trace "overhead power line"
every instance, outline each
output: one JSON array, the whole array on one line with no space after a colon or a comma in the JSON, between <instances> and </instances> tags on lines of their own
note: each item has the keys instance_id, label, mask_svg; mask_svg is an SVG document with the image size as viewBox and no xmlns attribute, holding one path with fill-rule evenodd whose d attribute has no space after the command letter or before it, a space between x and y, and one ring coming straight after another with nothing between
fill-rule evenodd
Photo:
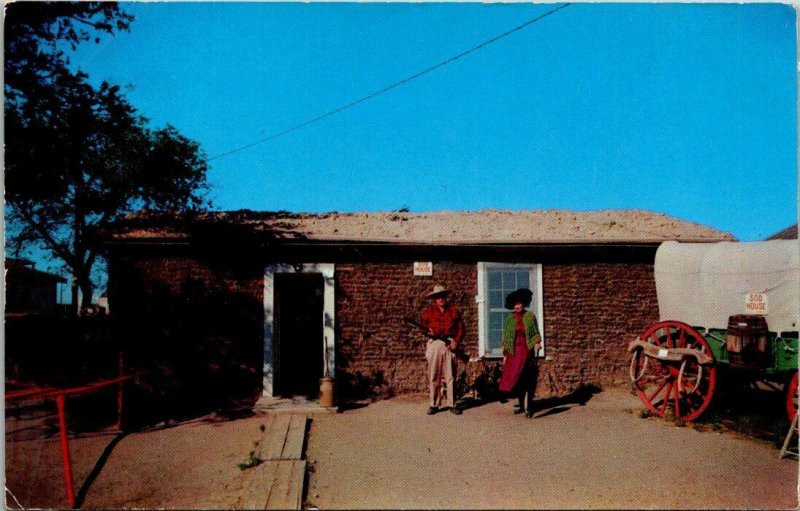
<instances>
[{"instance_id":1,"label":"overhead power line","mask_svg":"<svg viewBox=\"0 0 800 511\"><path fill-rule=\"evenodd\" d=\"M529 26L573 4L565 3L543 14L529 20L515 27L492 38L482 42L467 50L379 90L306 121L276 133L206 159L207 162L227 156L269 141L298 130L341 112L385 93L391 90L451 63L497 41Z\"/></svg>"}]
</instances>

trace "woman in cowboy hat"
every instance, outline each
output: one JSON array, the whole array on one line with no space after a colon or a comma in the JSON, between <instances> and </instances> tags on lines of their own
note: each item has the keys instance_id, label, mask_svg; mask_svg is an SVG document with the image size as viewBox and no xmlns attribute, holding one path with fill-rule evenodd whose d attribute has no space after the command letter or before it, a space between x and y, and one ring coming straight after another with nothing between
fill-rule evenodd
<instances>
[{"instance_id":1,"label":"woman in cowboy hat","mask_svg":"<svg viewBox=\"0 0 800 511\"><path fill-rule=\"evenodd\" d=\"M426 330L422 332L429 337L426 350L426 359L428 363L428 371L430 398L428 414L433 414L437 412L441 404L441 379L445 380L447 405L453 414L461 415L461 410L455 406L454 397L455 356L454 352L464 337L464 327L462 318L456 307L446 302L450 291L440 285L435 285L432 291L425 296L435 301L425 311L422 317L421 324Z\"/></svg>"},{"instance_id":2,"label":"woman in cowboy hat","mask_svg":"<svg viewBox=\"0 0 800 511\"><path fill-rule=\"evenodd\" d=\"M533 397L535 389L537 373L536 360L536 352L541 348L541 340L535 315L526 310L532 299L532 292L528 289L518 289L507 296L505 300L505 308L514 312L506 318L503 333L503 345L504 357L502 374L499 384L500 391L509 392L517 396L518 404L513 413L520 413L525 412L526 417L532 417L533 411ZM527 393L527 402L524 401Z\"/></svg>"}]
</instances>

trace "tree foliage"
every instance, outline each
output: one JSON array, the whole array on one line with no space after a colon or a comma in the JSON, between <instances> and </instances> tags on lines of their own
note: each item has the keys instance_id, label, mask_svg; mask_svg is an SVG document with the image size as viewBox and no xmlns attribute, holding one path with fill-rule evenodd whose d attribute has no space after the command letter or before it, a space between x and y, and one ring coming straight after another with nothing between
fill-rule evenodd
<instances>
[{"instance_id":1,"label":"tree foliage","mask_svg":"<svg viewBox=\"0 0 800 511\"><path fill-rule=\"evenodd\" d=\"M12 243L19 249L32 245L43 247L65 265L75 277L73 285L73 304L80 288L84 304L91 302L92 286L90 276L100 248L97 232L137 208L176 212L205 206L207 164L199 145L183 136L173 127L151 128L148 121L128 101L118 86L104 82L94 87L84 73L70 70L62 49L127 29L133 17L121 11L115 3L93 2L61 3L19 2L7 6L6 20L5 103L6 155L6 196L8 220L14 226Z\"/></svg>"},{"instance_id":2,"label":"tree foliage","mask_svg":"<svg viewBox=\"0 0 800 511\"><path fill-rule=\"evenodd\" d=\"M99 43L101 34L110 35L118 31L128 30L134 17L122 11L116 2L16 2L5 5L5 91L7 99L20 100L30 88L31 81L45 80L57 70L63 70L67 61L62 48L66 44L74 49L80 43L91 40Z\"/></svg>"}]
</instances>

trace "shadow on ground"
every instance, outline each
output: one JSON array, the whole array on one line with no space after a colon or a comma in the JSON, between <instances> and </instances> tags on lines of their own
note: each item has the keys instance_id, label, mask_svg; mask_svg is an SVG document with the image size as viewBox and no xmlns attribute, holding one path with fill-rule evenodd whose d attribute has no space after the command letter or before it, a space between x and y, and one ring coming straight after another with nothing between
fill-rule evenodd
<instances>
[{"instance_id":1,"label":"shadow on ground","mask_svg":"<svg viewBox=\"0 0 800 511\"><path fill-rule=\"evenodd\" d=\"M102 470L115 447L127 434L123 432L115 436L103 451L91 471L82 484L75 498L75 507L80 508L83 503L90 488Z\"/></svg>"},{"instance_id":2,"label":"shadow on ground","mask_svg":"<svg viewBox=\"0 0 800 511\"><path fill-rule=\"evenodd\" d=\"M563 396L538 399L534 399L534 412L546 411L538 416L550 415L563 412L568 410L574 405L583 406L596 394L603 390L595 385L585 385ZM460 409L465 410L496 402L505 403L509 401L513 401L516 399L507 396L496 395L486 398L465 398L459 401L458 406Z\"/></svg>"},{"instance_id":3,"label":"shadow on ground","mask_svg":"<svg viewBox=\"0 0 800 511\"><path fill-rule=\"evenodd\" d=\"M694 423L707 426L715 430L728 430L771 442L775 448L780 448L789 429L790 423L786 410L784 389L777 387L772 389L757 385L751 380L739 378L734 374L728 374L724 379L720 379L716 393L708 410Z\"/></svg>"},{"instance_id":4,"label":"shadow on ground","mask_svg":"<svg viewBox=\"0 0 800 511\"><path fill-rule=\"evenodd\" d=\"M337 411L339 413L341 413L349 411L364 408L371 404L367 401L358 401L356 402L345 402L338 406Z\"/></svg>"},{"instance_id":5,"label":"shadow on ground","mask_svg":"<svg viewBox=\"0 0 800 511\"><path fill-rule=\"evenodd\" d=\"M596 394L603 390L595 385L585 385L563 396L543 399L534 401L534 411L547 410L538 416L539 417L563 412L569 410L573 405L583 406Z\"/></svg>"}]
</instances>

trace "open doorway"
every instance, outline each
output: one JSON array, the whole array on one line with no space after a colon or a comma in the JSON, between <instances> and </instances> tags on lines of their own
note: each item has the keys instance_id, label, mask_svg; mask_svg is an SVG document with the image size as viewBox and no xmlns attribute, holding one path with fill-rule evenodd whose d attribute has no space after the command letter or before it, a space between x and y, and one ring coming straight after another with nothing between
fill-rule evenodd
<instances>
[{"instance_id":1,"label":"open doorway","mask_svg":"<svg viewBox=\"0 0 800 511\"><path fill-rule=\"evenodd\" d=\"M319 391L319 381L323 374L323 329L324 281L322 273L276 273L274 277L274 327L273 362L274 373L273 392L274 396L294 396L303 395L315 400Z\"/></svg>"}]
</instances>

